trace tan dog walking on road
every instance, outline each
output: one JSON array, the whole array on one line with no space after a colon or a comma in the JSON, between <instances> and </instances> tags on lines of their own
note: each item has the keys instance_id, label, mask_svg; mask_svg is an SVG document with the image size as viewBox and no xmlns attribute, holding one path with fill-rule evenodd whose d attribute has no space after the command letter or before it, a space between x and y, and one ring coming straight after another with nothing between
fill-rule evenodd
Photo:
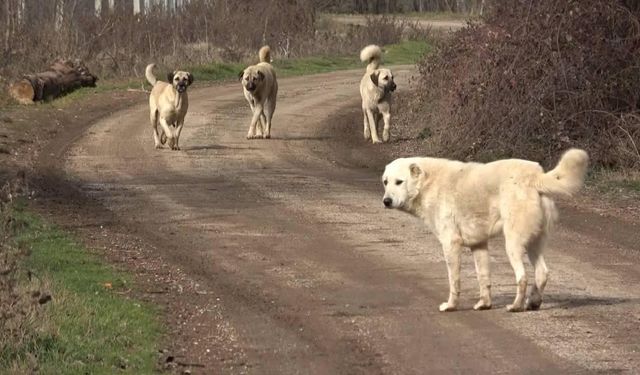
<instances>
[{"instance_id":1,"label":"tan dog walking on road","mask_svg":"<svg viewBox=\"0 0 640 375\"><path fill-rule=\"evenodd\" d=\"M183 71L175 71L168 74L168 83L157 80L153 73L155 64L150 64L146 67L145 74L146 78L153 87L149 98L150 110L150 118L153 129L154 144L156 148L161 148L161 144L165 144L167 140L169 145L172 150L180 150L179 145L179 139L184 123L184 119L187 113L188 107L188 100L187 89L193 82L193 74ZM158 132L158 122L161 126L162 130L161 136Z\"/></svg>"},{"instance_id":2,"label":"tan dog walking on road","mask_svg":"<svg viewBox=\"0 0 640 375\"><path fill-rule=\"evenodd\" d=\"M361 80L360 86L360 90L362 101L362 105L364 128L364 136L365 140L371 139L373 143L380 143L377 129L381 118L384 123L382 138L383 142L388 142L390 138L390 108L392 101L392 93L396 88L392 71L389 69L381 68L383 50L377 45L370 45L361 50L360 56L361 61L368 63L365 73Z\"/></svg>"},{"instance_id":3,"label":"tan dog walking on road","mask_svg":"<svg viewBox=\"0 0 640 375\"><path fill-rule=\"evenodd\" d=\"M582 187L588 164L588 155L584 150L572 149L564 153L556 167L546 174L538 163L517 159L500 160L486 164L461 162L444 159L415 157L397 159L386 166L383 176L385 191L383 202L385 207L398 209L422 219L438 239L442 246L448 270L450 291L448 301L440 304L439 311L451 311L457 309L460 290L460 258L463 247L469 247L473 253L480 290L480 299L474 306L475 310L490 309L491 303L488 240L502 232L505 238L506 251L515 275L517 287L515 301L506 309L513 312L539 309L548 275L548 271L543 255L550 229L558 216L552 196L574 194ZM535 281L529 296L525 301L527 278L523 261L526 253L534 267Z\"/></svg>"},{"instance_id":4,"label":"tan dog walking on road","mask_svg":"<svg viewBox=\"0 0 640 375\"><path fill-rule=\"evenodd\" d=\"M271 137L271 130L272 118L275 110L278 90L278 85L275 71L271 64L270 48L264 45L259 51L259 63L248 67L238 75L242 85L244 95L250 106L252 113L252 117L248 133L247 134L247 139L251 139L262 138L267 139Z\"/></svg>"}]
</instances>

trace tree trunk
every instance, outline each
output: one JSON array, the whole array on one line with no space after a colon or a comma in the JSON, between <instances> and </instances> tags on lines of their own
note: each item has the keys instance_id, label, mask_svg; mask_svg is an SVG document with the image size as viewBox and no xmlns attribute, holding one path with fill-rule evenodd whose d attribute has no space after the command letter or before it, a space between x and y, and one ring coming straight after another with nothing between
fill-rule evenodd
<instances>
[{"instance_id":1,"label":"tree trunk","mask_svg":"<svg viewBox=\"0 0 640 375\"><path fill-rule=\"evenodd\" d=\"M76 88L89 86L94 87L98 78L89 72L87 68L79 61L58 60L52 65L49 70L44 72L26 75L9 86L9 94L17 101L22 104L30 104L36 101L50 100L68 92L75 90Z\"/></svg>"}]
</instances>

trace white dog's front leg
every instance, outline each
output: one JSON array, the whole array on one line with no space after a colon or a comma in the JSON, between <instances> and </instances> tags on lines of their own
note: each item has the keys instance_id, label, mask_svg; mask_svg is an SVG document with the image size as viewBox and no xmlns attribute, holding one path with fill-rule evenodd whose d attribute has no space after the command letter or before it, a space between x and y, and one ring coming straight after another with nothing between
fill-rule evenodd
<instances>
[{"instance_id":1,"label":"white dog's front leg","mask_svg":"<svg viewBox=\"0 0 640 375\"><path fill-rule=\"evenodd\" d=\"M256 137L256 126L263 112L263 108L262 105L258 105L256 104L253 109L253 114L249 130L247 134L247 139L252 139Z\"/></svg>"},{"instance_id":2,"label":"white dog's front leg","mask_svg":"<svg viewBox=\"0 0 640 375\"><path fill-rule=\"evenodd\" d=\"M368 110L367 108L366 113L368 120L371 136L372 143L376 144L377 143L381 143L378 137L376 126L376 117L373 112L369 108Z\"/></svg>"},{"instance_id":3,"label":"white dog's front leg","mask_svg":"<svg viewBox=\"0 0 640 375\"><path fill-rule=\"evenodd\" d=\"M183 126L183 121L179 121L178 124L175 134L175 141L173 150L180 150L179 144L179 140L180 136Z\"/></svg>"},{"instance_id":4,"label":"white dog's front leg","mask_svg":"<svg viewBox=\"0 0 640 375\"><path fill-rule=\"evenodd\" d=\"M382 116L383 116L384 125L382 138L384 142L388 142L390 138L390 113L388 112L384 112Z\"/></svg>"},{"instance_id":5,"label":"white dog's front leg","mask_svg":"<svg viewBox=\"0 0 640 375\"><path fill-rule=\"evenodd\" d=\"M452 240L447 243L443 244L443 250L448 270L448 274L450 291L448 301L440 305L438 309L442 312L447 311L452 311L456 310L460 293L460 257L462 248L460 240Z\"/></svg>"},{"instance_id":6,"label":"white dog's front leg","mask_svg":"<svg viewBox=\"0 0 640 375\"><path fill-rule=\"evenodd\" d=\"M164 133L167 138L167 142L171 149L173 149L174 140L174 136L173 129L172 130L164 117L160 117L160 123L164 132Z\"/></svg>"},{"instance_id":7,"label":"white dog's front leg","mask_svg":"<svg viewBox=\"0 0 640 375\"><path fill-rule=\"evenodd\" d=\"M365 109L363 109L363 120L364 128L363 135L365 140L369 140L371 137L371 132L369 126L367 114Z\"/></svg>"}]
</instances>

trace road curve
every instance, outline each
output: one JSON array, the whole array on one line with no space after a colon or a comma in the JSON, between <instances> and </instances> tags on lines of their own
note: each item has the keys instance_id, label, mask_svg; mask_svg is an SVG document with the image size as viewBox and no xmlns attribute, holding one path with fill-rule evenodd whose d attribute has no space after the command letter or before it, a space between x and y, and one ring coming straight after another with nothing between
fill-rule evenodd
<instances>
[{"instance_id":1,"label":"road curve","mask_svg":"<svg viewBox=\"0 0 640 375\"><path fill-rule=\"evenodd\" d=\"M67 148L64 171L88 193L103 202L121 221L140 230L156 246L158 259L175 265L195 279L203 293L210 297L199 313L198 343L186 356L205 367L202 373L306 374L544 373L637 372L640 366L640 275L638 251L561 227L553 237L548 255L551 278L542 311L511 314L503 310L515 292L513 276L500 240L494 241L492 252L494 310L482 312L471 311L477 292L471 255L464 254L461 312L439 313L436 308L447 296L446 271L437 241L413 217L382 209L379 172L340 159L341 136L327 121L347 106L358 106L359 70L303 77L282 79L271 140L245 140L250 113L238 83L190 90L190 107L178 152L154 149L146 105L137 105L95 123ZM377 148L366 143L349 151L360 156L373 155ZM405 87L410 71L398 70L400 87ZM359 121L347 131L361 132Z\"/></svg>"}]
</instances>

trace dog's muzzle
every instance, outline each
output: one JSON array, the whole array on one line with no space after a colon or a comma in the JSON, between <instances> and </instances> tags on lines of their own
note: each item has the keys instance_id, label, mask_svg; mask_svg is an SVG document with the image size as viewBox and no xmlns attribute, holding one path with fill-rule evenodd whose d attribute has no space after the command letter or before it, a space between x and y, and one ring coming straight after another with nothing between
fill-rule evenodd
<instances>
[{"instance_id":1,"label":"dog's muzzle","mask_svg":"<svg viewBox=\"0 0 640 375\"><path fill-rule=\"evenodd\" d=\"M391 92L395 91L397 87L395 83L393 82L392 82L389 89Z\"/></svg>"},{"instance_id":2,"label":"dog's muzzle","mask_svg":"<svg viewBox=\"0 0 640 375\"><path fill-rule=\"evenodd\" d=\"M383 199L383 203L386 208L391 208L393 201L392 199L387 197Z\"/></svg>"},{"instance_id":3,"label":"dog's muzzle","mask_svg":"<svg viewBox=\"0 0 640 375\"><path fill-rule=\"evenodd\" d=\"M178 84L176 88L176 90L180 93L184 93L187 89L187 85L185 84Z\"/></svg>"},{"instance_id":4,"label":"dog's muzzle","mask_svg":"<svg viewBox=\"0 0 640 375\"><path fill-rule=\"evenodd\" d=\"M257 88L256 87L255 83L251 82L248 82L245 87L249 91L253 91Z\"/></svg>"}]
</instances>

